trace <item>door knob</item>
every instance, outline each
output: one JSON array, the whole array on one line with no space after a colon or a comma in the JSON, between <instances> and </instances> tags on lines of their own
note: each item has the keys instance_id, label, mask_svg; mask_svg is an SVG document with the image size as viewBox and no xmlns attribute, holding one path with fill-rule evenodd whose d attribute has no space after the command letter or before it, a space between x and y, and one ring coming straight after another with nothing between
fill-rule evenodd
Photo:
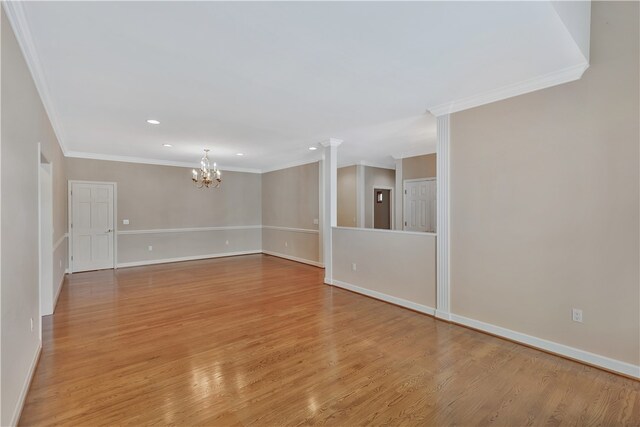
<instances>
[{"instance_id":1,"label":"door knob","mask_svg":"<svg viewBox=\"0 0 640 427\"><path fill-rule=\"evenodd\" d=\"M110 233L114 230L110 229L109 229L105 232Z\"/></svg>"}]
</instances>

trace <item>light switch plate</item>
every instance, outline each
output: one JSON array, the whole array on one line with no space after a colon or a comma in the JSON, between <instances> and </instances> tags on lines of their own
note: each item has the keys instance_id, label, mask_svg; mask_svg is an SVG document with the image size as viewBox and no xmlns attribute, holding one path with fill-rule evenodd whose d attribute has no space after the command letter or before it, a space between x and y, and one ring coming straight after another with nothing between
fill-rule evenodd
<instances>
[{"instance_id":1,"label":"light switch plate","mask_svg":"<svg viewBox=\"0 0 640 427\"><path fill-rule=\"evenodd\" d=\"M124 224L122 225L129 225L129 220L127 219L123 219L122 223Z\"/></svg>"}]
</instances>

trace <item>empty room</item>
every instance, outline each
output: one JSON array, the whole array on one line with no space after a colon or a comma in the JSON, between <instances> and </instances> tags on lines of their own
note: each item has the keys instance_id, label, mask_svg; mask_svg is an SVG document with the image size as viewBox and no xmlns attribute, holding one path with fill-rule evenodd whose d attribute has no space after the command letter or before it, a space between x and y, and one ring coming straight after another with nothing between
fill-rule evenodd
<instances>
[{"instance_id":1,"label":"empty room","mask_svg":"<svg viewBox=\"0 0 640 427\"><path fill-rule=\"evenodd\" d=\"M294 1L1 1L0 211L0 426L178 425L187 426L383 425L388 426L516 426L569 425L640 426L640 2L634 1L537 1L298 2Z\"/></svg>"}]
</instances>

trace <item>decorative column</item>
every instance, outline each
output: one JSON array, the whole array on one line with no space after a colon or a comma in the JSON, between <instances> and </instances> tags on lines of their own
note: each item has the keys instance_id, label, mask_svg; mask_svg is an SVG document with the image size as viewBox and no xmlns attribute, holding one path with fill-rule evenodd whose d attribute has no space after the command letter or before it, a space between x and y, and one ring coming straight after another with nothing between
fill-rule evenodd
<instances>
[{"instance_id":1,"label":"decorative column","mask_svg":"<svg viewBox=\"0 0 640 427\"><path fill-rule=\"evenodd\" d=\"M365 166L360 162L356 164L356 227L361 228L365 228L365 187L364 183L365 175Z\"/></svg>"},{"instance_id":2,"label":"decorative column","mask_svg":"<svg viewBox=\"0 0 640 427\"><path fill-rule=\"evenodd\" d=\"M332 227L337 227L337 148L343 141L335 138L331 138L321 143L324 148L323 159L323 191L324 195L323 200L322 230L323 248L323 259L325 267L325 276L324 283L328 284L332 284Z\"/></svg>"},{"instance_id":3,"label":"decorative column","mask_svg":"<svg viewBox=\"0 0 640 427\"><path fill-rule=\"evenodd\" d=\"M394 199L395 206L393 207L395 210L395 223L393 228L397 230L404 230L403 221L404 198L403 179L403 161L402 157L394 156L395 164L395 201Z\"/></svg>"},{"instance_id":4,"label":"decorative column","mask_svg":"<svg viewBox=\"0 0 640 427\"><path fill-rule=\"evenodd\" d=\"M436 317L447 320L451 320L450 299L450 228L450 200L449 196L450 174L450 114L437 116L437 231L437 298Z\"/></svg>"}]
</instances>

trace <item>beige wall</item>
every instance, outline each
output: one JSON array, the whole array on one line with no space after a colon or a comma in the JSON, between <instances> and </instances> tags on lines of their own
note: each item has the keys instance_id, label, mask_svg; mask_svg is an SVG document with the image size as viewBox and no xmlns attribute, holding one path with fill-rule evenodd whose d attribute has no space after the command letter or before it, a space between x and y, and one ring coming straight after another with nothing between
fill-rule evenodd
<instances>
[{"instance_id":1,"label":"beige wall","mask_svg":"<svg viewBox=\"0 0 640 427\"><path fill-rule=\"evenodd\" d=\"M354 227L357 225L357 182L356 165L340 168L338 168L337 173L337 226Z\"/></svg>"},{"instance_id":2,"label":"beige wall","mask_svg":"<svg viewBox=\"0 0 640 427\"><path fill-rule=\"evenodd\" d=\"M334 228L332 232L333 246L333 280L346 283L370 291L401 299L430 308L435 308L436 300L436 237L432 234L425 234L351 228ZM356 271L352 270L352 263L356 263Z\"/></svg>"},{"instance_id":3,"label":"beige wall","mask_svg":"<svg viewBox=\"0 0 640 427\"><path fill-rule=\"evenodd\" d=\"M591 65L581 80L455 114L451 121L451 285L452 311L457 314L633 364L640 364L639 188L639 54L638 3L592 2ZM573 307L583 309L584 323L572 322L570 313Z\"/></svg>"},{"instance_id":4,"label":"beige wall","mask_svg":"<svg viewBox=\"0 0 640 427\"><path fill-rule=\"evenodd\" d=\"M69 180L83 180L117 182L118 264L127 264L153 260L161 260L252 251L259 251L261 247L261 188L262 182L260 174L223 171L223 183L219 189L199 189L192 184L190 168L71 158L66 159ZM167 231L167 229L198 228L221 226L221 230L178 232ZM154 233L135 233L141 230L158 230ZM122 219L129 219L129 225L122 225ZM152 246L153 250L148 252L148 246Z\"/></svg>"},{"instance_id":5,"label":"beige wall","mask_svg":"<svg viewBox=\"0 0 640 427\"><path fill-rule=\"evenodd\" d=\"M402 159L402 180L411 179L429 178L436 177L436 153L411 157Z\"/></svg>"},{"instance_id":6,"label":"beige wall","mask_svg":"<svg viewBox=\"0 0 640 427\"><path fill-rule=\"evenodd\" d=\"M395 189L395 170L373 167L366 166L364 172L364 189L365 195L364 200L365 204L364 208L365 218L364 228L373 228L373 215L374 199L373 188L377 186L388 188ZM396 196L395 191L393 191L393 198L395 204Z\"/></svg>"},{"instance_id":7,"label":"beige wall","mask_svg":"<svg viewBox=\"0 0 640 427\"><path fill-rule=\"evenodd\" d=\"M262 246L264 251L278 254L297 259L310 261L316 263L320 261L318 224L314 224L314 220L319 220L319 162L283 169L262 174L262 224L266 227L263 231L262 238Z\"/></svg>"},{"instance_id":8,"label":"beige wall","mask_svg":"<svg viewBox=\"0 0 640 427\"><path fill-rule=\"evenodd\" d=\"M53 243L57 242L66 232L66 190L64 161L59 145L3 8L1 15L1 108L2 112L1 133L1 188L0 197L2 223L0 232L1 240L1 341L2 352L1 369L1 426L10 424L19 405L20 394L27 384L29 371L39 345L38 229L38 160L37 143L41 142L43 154L53 166ZM66 262L64 249L54 252L54 286L60 281ZM30 319L34 320L34 330L30 331Z\"/></svg>"}]
</instances>

